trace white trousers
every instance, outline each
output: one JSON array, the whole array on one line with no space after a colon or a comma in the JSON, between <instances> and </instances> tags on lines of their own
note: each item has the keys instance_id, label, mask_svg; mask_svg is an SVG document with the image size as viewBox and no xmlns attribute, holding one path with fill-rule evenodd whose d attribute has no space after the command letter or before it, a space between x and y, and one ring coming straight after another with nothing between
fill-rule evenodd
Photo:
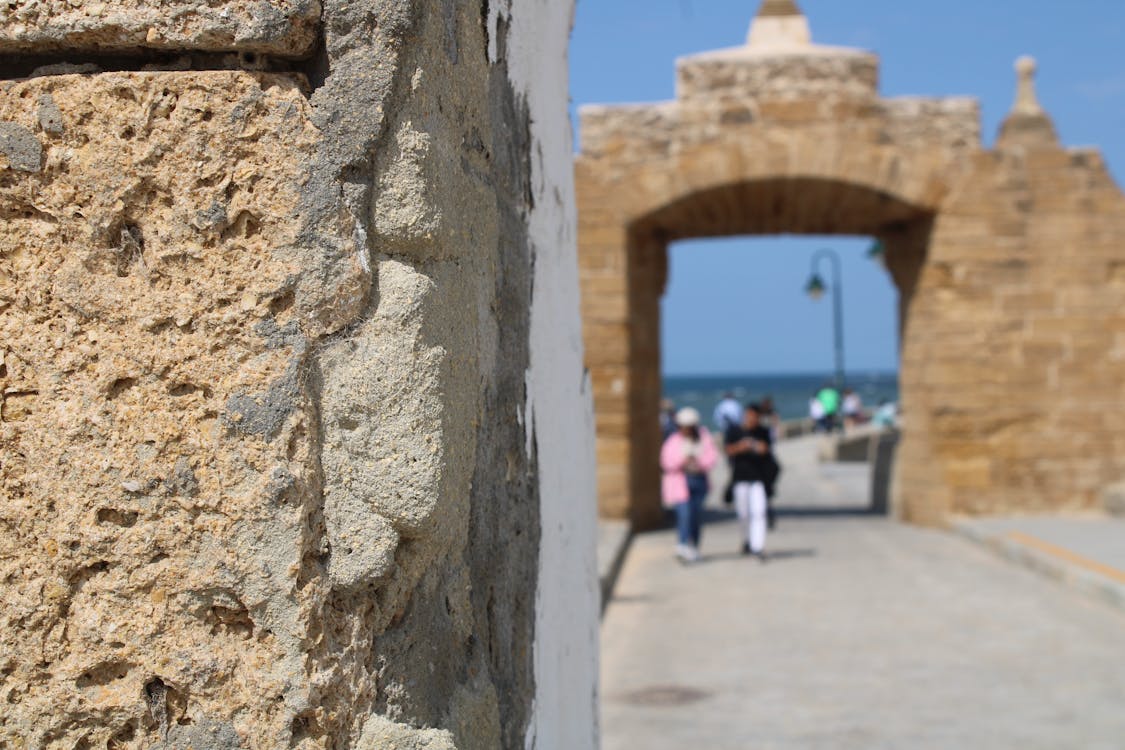
<instances>
[{"instance_id":1,"label":"white trousers","mask_svg":"<svg viewBox=\"0 0 1125 750\"><path fill-rule=\"evenodd\" d=\"M739 482L734 484L733 491L735 504L742 528L744 541L748 542L752 552L757 553L764 551L767 531L767 498L764 485L760 482Z\"/></svg>"}]
</instances>

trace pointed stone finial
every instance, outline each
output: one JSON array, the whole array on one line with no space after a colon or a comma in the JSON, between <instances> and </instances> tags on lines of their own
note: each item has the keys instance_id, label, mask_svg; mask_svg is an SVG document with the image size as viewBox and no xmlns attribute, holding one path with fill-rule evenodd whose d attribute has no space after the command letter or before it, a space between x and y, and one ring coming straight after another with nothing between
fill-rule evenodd
<instances>
[{"instance_id":1,"label":"pointed stone finial","mask_svg":"<svg viewBox=\"0 0 1125 750\"><path fill-rule=\"evenodd\" d=\"M1051 118L1041 105L1036 91L1035 78L1037 71L1037 64L1033 57L1023 56L1016 61L1015 67L1018 77L1017 95L1012 110L1002 125L997 144L999 148L1015 146L1049 146L1058 145L1058 137Z\"/></svg>"},{"instance_id":2,"label":"pointed stone finial","mask_svg":"<svg viewBox=\"0 0 1125 750\"><path fill-rule=\"evenodd\" d=\"M749 46L763 48L807 47L812 41L810 28L807 20L794 0L764 0L751 26L748 40Z\"/></svg>"},{"instance_id":3,"label":"pointed stone finial","mask_svg":"<svg viewBox=\"0 0 1125 750\"><path fill-rule=\"evenodd\" d=\"M1018 77L1018 84L1016 100L1012 112L1014 114L1029 115L1043 115L1044 111L1038 99L1035 82L1035 77L1037 70L1037 64L1034 58L1029 56L1022 56L1016 62L1015 67Z\"/></svg>"}]
</instances>

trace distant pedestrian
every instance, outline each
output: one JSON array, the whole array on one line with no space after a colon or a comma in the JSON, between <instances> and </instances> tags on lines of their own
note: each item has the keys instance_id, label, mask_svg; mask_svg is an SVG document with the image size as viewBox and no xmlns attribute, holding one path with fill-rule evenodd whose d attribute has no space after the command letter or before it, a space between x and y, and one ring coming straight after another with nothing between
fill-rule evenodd
<instances>
[{"instance_id":1,"label":"distant pedestrian","mask_svg":"<svg viewBox=\"0 0 1125 750\"><path fill-rule=\"evenodd\" d=\"M863 411L863 405L861 397L853 389L847 388L844 392L842 404L842 410L845 430L851 430L863 423L865 419Z\"/></svg>"},{"instance_id":2,"label":"distant pedestrian","mask_svg":"<svg viewBox=\"0 0 1125 750\"><path fill-rule=\"evenodd\" d=\"M839 391L832 385L825 385L818 393L816 397L823 408L824 412L824 422L826 427L826 431L831 432L836 430L839 425L839 414L841 397Z\"/></svg>"},{"instance_id":3,"label":"distant pedestrian","mask_svg":"<svg viewBox=\"0 0 1125 750\"><path fill-rule=\"evenodd\" d=\"M734 487L734 498L743 533L743 553L755 555L764 562L767 525L768 504L766 487L771 471L772 441L769 429L762 424L760 405L750 404L745 411L742 425L731 429L726 436L726 453L733 459L732 464Z\"/></svg>"},{"instance_id":4,"label":"distant pedestrian","mask_svg":"<svg viewBox=\"0 0 1125 750\"><path fill-rule=\"evenodd\" d=\"M896 426L897 422L897 404L885 400L879 403L879 407L875 413L873 421L876 426L883 428L891 428Z\"/></svg>"},{"instance_id":5,"label":"distant pedestrian","mask_svg":"<svg viewBox=\"0 0 1125 750\"><path fill-rule=\"evenodd\" d=\"M709 490L708 474L718 461L718 454L710 433L700 425L700 413L694 409L686 408L676 413L675 421L677 428L664 442L661 452L661 466L663 471L662 490L664 506L676 512L678 539L676 553L682 562L694 562L700 559L703 506Z\"/></svg>"},{"instance_id":6,"label":"distant pedestrian","mask_svg":"<svg viewBox=\"0 0 1125 750\"><path fill-rule=\"evenodd\" d=\"M743 409L732 392L726 392L713 412L713 421L721 436L731 428L740 425L743 417Z\"/></svg>"},{"instance_id":7,"label":"distant pedestrian","mask_svg":"<svg viewBox=\"0 0 1125 750\"><path fill-rule=\"evenodd\" d=\"M741 424L743 417L743 408L731 391L724 394L722 399L716 407L713 413L713 420L717 430L717 434L722 438L731 428ZM727 505L733 504L733 481L729 481L723 494L723 502Z\"/></svg>"},{"instance_id":8,"label":"distant pedestrian","mask_svg":"<svg viewBox=\"0 0 1125 750\"><path fill-rule=\"evenodd\" d=\"M782 424L772 396L766 396L759 402L762 412L762 423L770 430L773 443L776 444L780 439Z\"/></svg>"},{"instance_id":9,"label":"distant pedestrian","mask_svg":"<svg viewBox=\"0 0 1125 750\"><path fill-rule=\"evenodd\" d=\"M818 396L818 393L814 393L809 402L809 417L813 423L813 428L815 432L828 432L829 428L824 407Z\"/></svg>"},{"instance_id":10,"label":"distant pedestrian","mask_svg":"<svg viewBox=\"0 0 1125 750\"><path fill-rule=\"evenodd\" d=\"M660 424L662 440L666 440L672 433L676 431L675 418L676 411L674 402L666 398L661 400L660 405Z\"/></svg>"}]
</instances>

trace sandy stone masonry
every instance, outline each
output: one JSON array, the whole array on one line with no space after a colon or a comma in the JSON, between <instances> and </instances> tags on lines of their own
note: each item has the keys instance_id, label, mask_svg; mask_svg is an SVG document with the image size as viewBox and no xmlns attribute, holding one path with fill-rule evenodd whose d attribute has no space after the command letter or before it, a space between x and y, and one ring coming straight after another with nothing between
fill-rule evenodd
<instances>
[{"instance_id":1,"label":"sandy stone masonry","mask_svg":"<svg viewBox=\"0 0 1125 750\"><path fill-rule=\"evenodd\" d=\"M900 292L902 403L907 417L894 485L895 511L913 521L940 525L956 514L1097 509L1100 488L1125 476L1125 447L1118 426L1125 418L1125 312L1119 296L1125 255L1125 200L1095 150L1064 148L1034 93L1034 61L1020 60L1018 98L993 150L982 147L978 106L972 99L884 99L878 95L878 57L867 52L812 44L808 21L791 0L764 2L745 46L683 58L677 62L677 100L647 105L583 107L582 142L578 159L579 237L587 359L595 384L600 512L645 526L661 523L658 486L659 302L667 281L667 245L679 239L723 235L790 233L872 235L885 242L888 270Z\"/></svg>"},{"instance_id":2,"label":"sandy stone masonry","mask_svg":"<svg viewBox=\"0 0 1125 750\"><path fill-rule=\"evenodd\" d=\"M516 91L509 52L534 43L514 33L559 33L532 2L472 4L407 0L105 3L0 0L0 53L63 51L60 61L111 50L260 51L300 57L323 46L327 76L314 91L303 75L230 70L59 74L0 81L0 739L9 748L524 748L533 718L544 727L559 706L535 704L536 605L554 593L537 589L541 461L530 393L534 199L568 187L532 177L534 129L525 96ZM558 334L537 343L553 352L568 383L580 382L580 362L561 318L537 323ZM590 662L586 697L593 689L593 643L574 652ZM572 457L569 432L549 441ZM566 245L538 248L565 258Z\"/></svg>"},{"instance_id":3,"label":"sandy stone masonry","mask_svg":"<svg viewBox=\"0 0 1125 750\"><path fill-rule=\"evenodd\" d=\"M156 3L143 0L0 0L0 53L15 52L85 51L89 52L134 51L138 49L257 52L299 57L309 54L317 42L321 3L316 0L164 0Z\"/></svg>"}]
</instances>

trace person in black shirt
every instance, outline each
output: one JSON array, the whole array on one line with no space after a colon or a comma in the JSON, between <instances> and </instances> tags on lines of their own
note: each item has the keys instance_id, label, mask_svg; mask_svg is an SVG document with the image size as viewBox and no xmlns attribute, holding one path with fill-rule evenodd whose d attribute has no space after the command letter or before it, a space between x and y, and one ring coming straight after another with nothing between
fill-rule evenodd
<instances>
[{"instance_id":1,"label":"person in black shirt","mask_svg":"<svg viewBox=\"0 0 1125 750\"><path fill-rule=\"evenodd\" d=\"M774 506L777 485L781 472L781 466L771 449L770 458L770 472L764 483L767 497L767 512L768 530L773 531L776 525L776 514ZM761 424L769 430L771 438L771 445L775 445L780 437L781 421L771 396L767 396L761 400Z\"/></svg>"},{"instance_id":2,"label":"person in black shirt","mask_svg":"<svg viewBox=\"0 0 1125 750\"><path fill-rule=\"evenodd\" d=\"M752 554L764 562L767 527L767 504L766 487L773 475L772 438L770 429L762 424L761 407L757 404L750 404L746 409L742 425L731 429L727 432L725 441L727 455L731 458L734 501L743 530L743 554Z\"/></svg>"}]
</instances>

